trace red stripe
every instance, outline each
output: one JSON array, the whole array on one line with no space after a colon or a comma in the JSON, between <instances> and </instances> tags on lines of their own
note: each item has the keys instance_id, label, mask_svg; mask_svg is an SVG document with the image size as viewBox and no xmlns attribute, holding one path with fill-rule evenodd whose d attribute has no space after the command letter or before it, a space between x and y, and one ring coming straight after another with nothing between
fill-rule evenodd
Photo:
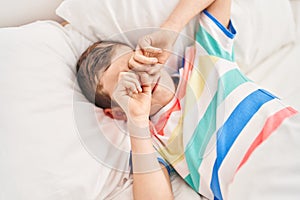
<instances>
[{"instance_id":1,"label":"red stripe","mask_svg":"<svg viewBox=\"0 0 300 200\"><path fill-rule=\"evenodd\" d=\"M262 130L256 138L248 150L240 164L237 169L236 172L244 165L251 155L255 149L271 135L281 124L284 120L285 119L297 113L298 112L291 107L287 107L279 111L273 115L268 118Z\"/></svg>"},{"instance_id":2,"label":"red stripe","mask_svg":"<svg viewBox=\"0 0 300 200\"><path fill-rule=\"evenodd\" d=\"M186 51L186 55L185 62L183 70L183 74L180 82L178 86L178 89L176 94L178 99L182 100L181 99L185 96L187 86L186 86L191 72L193 69L194 65L193 65L195 57L195 50L192 46L190 49Z\"/></svg>"},{"instance_id":3,"label":"red stripe","mask_svg":"<svg viewBox=\"0 0 300 200\"><path fill-rule=\"evenodd\" d=\"M155 127L156 129L158 134L163 136L164 134L164 127L165 127L167 122L170 117L170 116L173 112L178 111L181 109L180 103L178 99L176 99L176 100L172 107L160 116L160 117L157 123L156 122Z\"/></svg>"}]
</instances>

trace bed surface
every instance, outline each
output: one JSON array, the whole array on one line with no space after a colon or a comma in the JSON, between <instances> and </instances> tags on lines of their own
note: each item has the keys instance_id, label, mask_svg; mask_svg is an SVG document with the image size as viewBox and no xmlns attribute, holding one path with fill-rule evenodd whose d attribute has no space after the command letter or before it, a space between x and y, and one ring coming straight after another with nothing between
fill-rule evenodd
<instances>
[{"instance_id":1,"label":"bed surface","mask_svg":"<svg viewBox=\"0 0 300 200\"><path fill-rule=\"evenodd\" d=\"M78 94L78 102L94 112L93 108L82 95L80 90L76 89L75 64L80 55L92 42L70 26L63 27L52 21L41 21L21 27L7 28L0 28L0 120L0 178L0 199L45 199L53 200L70 199L75 200L112 198L125 200L132 198L130 179L117 171L111 171L112 167L107 165L97 159L96 153L98 145L97 138L99 127L108 141L116 147L125 151L130 150L128 138L110 134L115 122L103 117L103 113L99 110L95 112L97 118L103 120L101 125L94 121L90 122L87 116L83 115L76 119L74 97ZM284 100L283 101L300 111L300 83L299 79L300 71L300 0L292 0L295 12L298 34L294 43L290 43L278 49L254 67L247 71L247 75L253 80ZM0 27L21 25L39 19L51 19L60 21L61 19L54 15L54 9L62 0L56 0L43 4L38 11L27 18L15 15L11 11L16 1L11 1L5 12L0 12ZM176 199L200 199L183 181L174 176L172 180ZM80 128L76 121L82 119L87 122L85 130L94 131L93 133L80 134ZM25 17L34 10L32 6L28 10L24 4L19 5ZM232 199L241 199L239 188L235 186L236 195L232 195ZM87 147L85 141L90 142L94 149ZM8 15L11 20L5 20Z\"/></svg>"},{"instance_id":2,"label":"bed surface","mask_svg":"<svg viewBox=\"0 0 300 200\"><path fill-rule=\"evenodd\" d=\"M251 79L258 83L262 86L271 91L280 98L286 103L289 104L298 110L300 110L300 83L299 79L300 71L300 64L299 60L300 50L300 42L296 42L285 46L280 49L271 56L269 57L247 74Z\"/></svg>"}]
</instances>

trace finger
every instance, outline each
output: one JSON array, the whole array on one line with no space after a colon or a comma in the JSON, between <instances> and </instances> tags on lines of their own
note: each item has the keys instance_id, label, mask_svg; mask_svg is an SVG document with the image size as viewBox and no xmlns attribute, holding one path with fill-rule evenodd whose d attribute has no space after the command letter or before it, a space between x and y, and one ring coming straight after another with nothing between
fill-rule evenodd
<instances>
[{"instance_id":1,"label":"finger","mask_svg":"<svg viewBox=\"0 0 300 200\"><path fill-rule=\"evenodd\" d=\"M142 92L142 89L141 84L140 84L138 75L137 75L133 73L131 74L134 76L130 76L124 77L125 80L134 84L136 89L137 89L138 92Z\"/></svg>"},{"instance_id":2,"label":"finger","mask_svg":"<svg viewBox=\"0 0 300 200\"><path fill-rule=\"evenodd\" d=\"M148 35L145 36L140 39L139 38L138 45L141 49L145 49L146 48L151 47L152 41L151 37Z\"/></svg>"},{"instance_id":3,"label":"finger","mask_svg":"<svg viewBox=\"0 0 300 200\"><path fill-rule=\"evenodd\" d=\"M151 76L148 75L150 74L144 73L139 73L140 78L143 90L143 93L151 95L152 88L151 87L152 80Z\"/></svg>"},{"instance_id":4,"label":"finger","mask_svg":"<svg viewBox=\"0 0 300 200\"><path fill-rule=\"evenodd\" d=\"M132 97L133 96L133 92L129 89L127 91L128 96Z\"/></svg>"},{"instance_id":5,"label":"finger","mask_svg":"<svg viewBox=\"0 0 300 200\"><path fill-rule=\"evenodd\" d=\"M141 50L143 50L145 54L145 52L152 54L160 54L164 51L160 48L158 48L151 46L146 46L148 47L145 47Z\"/></svg>"},{"instance_id":6,"label":"finger","mask_svg":"<svg viewBox=\"0 0 300 200\"><path fill-rule=\"evenodd\" d=\"M161 48L153 47L152 44L152 40L151 36L147 35L143 37L139 40L138 45L144 52L152 53L155 54L162 53L162 49Z\"/></svg>"},{"instance_id":7,"label":"finger","mask_svg":"<svg viewBox=\"0 0 300 200\"><path fill-rule=\"evenodd\" d=\"M129 81L125 80L127 81L125 81L122 83L126 89L127 90L131 91L133 93L138 93L138 91L135 84L133 82Z\"/></svg>"},{"instance_id":8,"label":"finger","mask_svg":"<svg viewBox=\"0 0 300 200\"><path fill-rule=\"evenodd\" d=\"M151 85L152 81L152 78L149 74L145 73L139 73L140 79L140 80L142 87L145 86Z\"/></svg>"},{"instance_id":9,"label":"finger","mask_svg":"<svg viewBox=\"0 0 300 200\"><path fill-rule=\"evenodd\" d=\"M125 89L129 89L134 92L138 93L138 91L142 91L142 89L138 80L138 76L136 74L129 72L121 72L119 75L119 81L118 85L124 88Z\"/></svg>"},{"instance_id":10,"label":"finger","mask_svg":"<svg viewBox=\"0 0 300 200\"><path fill-rule=\"evenodd\" d=\"M151 65L152 64L156 64L158 61L159 60L155 57L148 57L138 52L137 51L134 55L134 60L143 64L147 64Z\"/></svg>"},{"instance_id":11,"label":"finger","mask_svg":"<svg viewBox=\"0 0 300 200\"><path fill-rule=\"evenodd\" d=\"M138 62L135 60L134 59L132 56L129 61L129 68L133 70L133 71L140 72L146 72L149 67L148 65L142 64Z\"/></svg>"}]
</instances>

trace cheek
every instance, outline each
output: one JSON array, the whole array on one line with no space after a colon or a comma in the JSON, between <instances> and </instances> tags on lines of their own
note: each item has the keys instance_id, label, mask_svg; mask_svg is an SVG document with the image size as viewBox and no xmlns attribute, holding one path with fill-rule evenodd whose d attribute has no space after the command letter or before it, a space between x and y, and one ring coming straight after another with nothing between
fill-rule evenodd
<instances>
[{"instance_id":1,"label":"cheek","mask_svg":"<svg viewBox=\"0 0 300 200\"><path fill-rule=\"evenodd\" d=\"M109 94L110 98L111 97L114 90L117 84L118 80L118 75L107 75L102 77L102 82L104 91Z\"/></svg>"}]
</instances>

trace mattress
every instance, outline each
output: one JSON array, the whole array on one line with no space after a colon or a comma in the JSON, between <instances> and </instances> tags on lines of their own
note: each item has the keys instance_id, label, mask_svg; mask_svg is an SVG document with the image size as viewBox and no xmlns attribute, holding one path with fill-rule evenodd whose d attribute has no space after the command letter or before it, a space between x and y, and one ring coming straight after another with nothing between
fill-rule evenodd
<instances>
[{"instance_id":1,"label":"mattress","mask_svg":"<svg viewBox=\"0 0 300 200\"><path fill-rule=\"evenodd\" d=\"M251 71L247 74L251 79L267 89L272 92L280 98L286 103L294 107L295 109L300 110L300 83L299 79L300 71L300 64L299 60L300 50L300 41L298 41L283 47L270 56L257 66Z\"/></svg>"}]
</instances>

